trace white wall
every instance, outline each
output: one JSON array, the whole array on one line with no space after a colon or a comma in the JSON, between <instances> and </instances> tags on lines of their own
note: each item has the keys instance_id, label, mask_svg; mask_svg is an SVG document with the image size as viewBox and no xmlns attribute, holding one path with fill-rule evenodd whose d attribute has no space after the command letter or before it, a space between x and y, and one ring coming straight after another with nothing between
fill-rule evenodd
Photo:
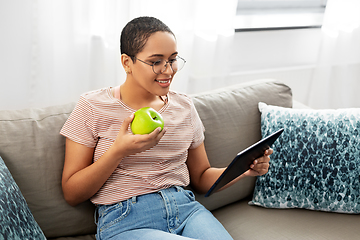
<instances>
[{"instance_id":1,"label":"white wall","mask_svg":"<svg viewBox=\"0 0 360 240\"><path fill-rule=\"evenodd\" d=\"M321 30L317 28L312 29L281 30L275 31L247 32L239 32L235 34L235 42L234 51L232 57L232 77L231 82L243 82L261 78L274 78L282 81L291 87L293 91L294 98L306 104L308 89L310 88L314 65L316 64L318 56L321 39Z\"/></svg>"},{"instance_id":2,"label":"white wall","mask_svg":"<svg viewBox=\"0 0 360 240\"><path fill-rule=\"evenodd\" d=\"M27 87L19 85L19 79L26 79L31 73L31 63L34 63L31 54L31 31L32 23L31 10L32 6L31 1L23 1L22 3L18 3L11 1L2 1L0 4L0 28L1 32L0 43L0 95L1 102L0 105L0 109L6 109L9 104L8 101L14 96L18 95L18 97L22 98L26 101L28 94L25 90ZM12 108L17 108L22 106L12 105ZM16 7L16 4L23 6L21 7ZM28 81L29 86L32 81Z\"/></svg>"}]
</instances>

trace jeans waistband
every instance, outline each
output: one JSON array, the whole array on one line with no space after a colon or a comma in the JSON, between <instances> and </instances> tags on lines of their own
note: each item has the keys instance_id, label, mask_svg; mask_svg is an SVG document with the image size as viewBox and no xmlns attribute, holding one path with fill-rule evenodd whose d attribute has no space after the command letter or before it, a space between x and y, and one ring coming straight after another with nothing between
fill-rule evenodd
<instances>
[{"instance_id":1,"label":"jeans waistband","mask_svg":"<svg viewBox=\"0 0 360 240\"><path fill-rule=\"evenodd\" d=\"M156 192L150 193L144 195L134 196L126 200L120 202L125 202L130 201L134 204L136 203L138 198L144 196L145 196L149 194L161 194L161 192L168 191L173 192L177 192L175 191L179 192L183 190L184 190L184 188L180 186L174 186L160 190Z\"/></svg>"}]
</instances>

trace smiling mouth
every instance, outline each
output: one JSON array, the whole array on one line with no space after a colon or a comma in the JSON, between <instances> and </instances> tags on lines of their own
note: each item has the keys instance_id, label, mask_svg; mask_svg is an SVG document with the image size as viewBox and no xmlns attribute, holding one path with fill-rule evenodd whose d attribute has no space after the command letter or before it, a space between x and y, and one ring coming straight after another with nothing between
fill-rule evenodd
<instances>
[{"instance_id":1,"label":"smiling mouth","mask_svg":"<svg viewBox=\"0 0 360 240\"><path fill-rule=\"evenodd\" d=\"M163 84L169 83L171 80L171 78L166 78L164 79L155 79L156 82Z\"/></svg>"},{"instance_id":2,"label":"smiling mouth","mask_svg":"<svg viewBox=\"0 0 360 240\"><path fill-rule=\"evenodd\" d=\"M160 83L163 83L164 84L169 82L171 80L167 79L169 80L154 80Z\"/></svg>"}]
</instances>

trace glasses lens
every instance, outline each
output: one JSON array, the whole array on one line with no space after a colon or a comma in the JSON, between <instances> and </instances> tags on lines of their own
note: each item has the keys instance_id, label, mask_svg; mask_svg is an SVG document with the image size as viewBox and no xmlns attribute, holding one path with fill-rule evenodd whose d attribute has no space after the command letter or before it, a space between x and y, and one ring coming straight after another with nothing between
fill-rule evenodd
<instances>
[{"instance_id":1,"label":"glasses lens","mask_svg":"<svg viewBox=\"0 0 360 240\"><path fill-rule=\"evenodd\" d=\"M172 60L171 61L170 59L168 63L164 60L160 60L155 62L153 65L153 71L157 74L162 74L166 69L168 64L170 64L171 68L174 72L176 72L180 70L184 67L185 63L185 60L179 57L176 58Z\"/></svg>"},{"instance_id":2,"label":"glasses lens","mask_svg":"<svg viewBox=\"0 0 360 240\"><path fill-rule=\"evenodd\" d=\"M153 68L154 73L159 74L163 73L166 69L166 61L164 60L159 60L155 62L154 61Z\"/></svg>"},{"instance_id":3,"label":"glasses lens","mask_svg":"<svg viewBox=\"0 0 360 240\"><path fill-rule=\"evenodd\" d=\"M184 59L183 59L179 57L178 57L172 62L171 66L174 72L180 71L183 67L184 67L185 63Z\"/></svg>"}]
</instances>

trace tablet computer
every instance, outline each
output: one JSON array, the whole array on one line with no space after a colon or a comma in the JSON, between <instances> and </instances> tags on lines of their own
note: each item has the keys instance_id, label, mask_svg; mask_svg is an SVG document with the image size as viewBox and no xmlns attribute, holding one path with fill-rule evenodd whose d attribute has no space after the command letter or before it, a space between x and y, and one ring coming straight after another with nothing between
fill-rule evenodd
<instances>
[{"instance_id":1,"label":"tablet computer","mask_svg":"<svg viewBox=\"0 0 360 240\"><path fill-rule=\"evenodd\" d=\"M231 163L228 166L209 190L206 194L205 197L209 196L245 172L249 169L254 160L262 156L267 149L272 145L281 134L284 130L283 128L264 138L242 151L238 153Z\"/></svg>"}]
</instances>

